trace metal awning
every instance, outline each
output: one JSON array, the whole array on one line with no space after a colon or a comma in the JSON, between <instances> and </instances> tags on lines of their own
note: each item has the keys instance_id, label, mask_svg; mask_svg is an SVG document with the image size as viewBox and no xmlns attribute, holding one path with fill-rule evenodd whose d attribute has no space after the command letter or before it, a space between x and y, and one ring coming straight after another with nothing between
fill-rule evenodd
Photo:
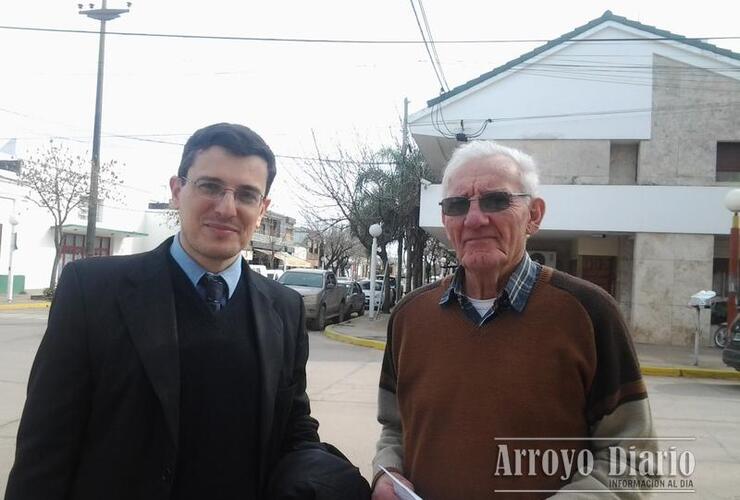
<instances>
[{"instance_id":1,"label":"metal awning","mask_svg":"<svg viewBox=\"0 0 740 500\"><path fill-rule=\"evenodd\" d=\"M148 234L134 231L130 231L119 229L109 229L100 227L96 227L95 233L97 237L112 237L116 236L125 237L143 237L148 236ZM78 234L85 235L87 230L86 226L74 224L66 224L62 226L62 233Z\"/></svg>"},{"instance_id":2,"label":"metal awning","mask_svg":"<svg viewBox=\"0 0 740 500\"><path fill-rule=\"evenodd\" d=\"M289 267L310 268L314 267L311 263L305 260L300 258L281 251L272 253L272 252L267 251L255 248L253 248L253 252L259 253L265 255L269 257L273 257L283 262L284 265Z\"/></svg>"},{"instance_id":3,"label":"metal awning","mask_svg":"<svg viewBox=\"0 0 740 500\"><path fill-rule=\"evenodd\" d=\"M284 252L276 252L275 257L283 262L286 266L290 267L309 268L313 268L313 265L309 262L305 260L295 256L288 254Z\"/></svg>"}]
</instances>

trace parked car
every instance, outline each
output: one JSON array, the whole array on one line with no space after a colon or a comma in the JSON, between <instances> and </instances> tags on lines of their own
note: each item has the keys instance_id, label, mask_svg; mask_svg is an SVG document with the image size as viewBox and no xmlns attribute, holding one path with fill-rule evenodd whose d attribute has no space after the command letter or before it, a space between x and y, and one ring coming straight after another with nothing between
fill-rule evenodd
<instances>
[{"instance_id":1,"label":"parked car","mask_svg":"<svg viewBox=\"0 0 740 500\"><path fill-rule=\"evenodd\" d=\"M352 313L357 313L358 317L364 315L365 309L365 295L359 283L353 280L345 278L338 278L338 285L343 285L346 289L345 305L346 309L345 314L345 318L350 318Z\"/></svg>"},{"instance_id":2,"label":"parked car","mask_svg":"<svg viewBox=\"0 0 740 500\"><path fill-rule=\"evenodd\" d=\"M284 272L277 281L297 291L302 295L304 302L308 327L314 330L323 330L328 319L335 318L343 322L346 311L346 287L338 286L335 274L331 270L309 269L296 269Z\"/></svg>"},{"instance_id":3,"label":"parked car","mask_svg":"<svg viewBox=\"0 0 740 500\"><path fill-rule=\"evenodd\" d=\"M249 264L249 268L254 271L263 276L267 276L267 269L265 265L253 264Z\"/></svg>"},{"instance_id":4,"label":"parked car","mask_svg":"<svg viewBox=\"0 0 740 500\"><path fill-rule=\"evenodd\" d=\"M266 270L266 276L271 279L276 280L277 280L281 277L284 272L283 270L277 269L270 269Z\"/></svg>"},{"instance_id":5,"label":"parked car","mask_svg":"<svg viewBox=\"0 0 740 500\"><path fill-rule=\"evenodd\" d=\"M369 309L370 305L370 280L362 280L360 283L364 296L364 305L365 309ZM382 288L382 281L377 281L376 279L375 286L375 298L374 296L375 304L379 307L383 299Z\"/></svg>"},{"instance_id":6,"label":"parked car","mask_svg":"<svg viewBox=\"0 0 740 500\"><path fill-rule=\"evenodd\" d=\"M722 352L722 359L725 364L740 371L740 321L735 321L732 326L729 340Z\"/></svg>"}]
</instances>

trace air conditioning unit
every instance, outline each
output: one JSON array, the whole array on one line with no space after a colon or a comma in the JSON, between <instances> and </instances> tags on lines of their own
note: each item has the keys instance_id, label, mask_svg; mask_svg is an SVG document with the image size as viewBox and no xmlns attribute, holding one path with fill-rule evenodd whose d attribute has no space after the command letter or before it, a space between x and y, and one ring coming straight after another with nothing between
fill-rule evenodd
<instances>
[{"instance_id":1,"label":"air conditioning unit","mask_svg":"<svg viewBox=\"0 0 740 500\"><path fill-rule=\"evenodd\" d=\"M531 259L541 264L549 267L556 268L557 253L554 251L547 251L533 250L529 252Z\"/></svg>"}]
</instances>

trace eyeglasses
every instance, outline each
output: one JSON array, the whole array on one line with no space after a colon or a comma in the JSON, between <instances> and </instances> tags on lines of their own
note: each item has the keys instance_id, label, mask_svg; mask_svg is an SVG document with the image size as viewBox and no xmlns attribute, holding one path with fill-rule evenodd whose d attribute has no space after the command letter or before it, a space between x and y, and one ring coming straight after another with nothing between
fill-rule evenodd
<instances>
[{"instance_id":1,"label":"eyeglasses","mask_svg":"<svg viewBox=\"0 0 740 500\"><path fill-rule=\"evenodd\" d=\"M503 191L494 191L471 197L459 196L447 197L438 204L441 205L443 214L449 216L461 216L468 213L472 200L478 200L480 211L490 213L502 211L510 207L515 197L528 197L532 195L525 193L511 193Z\"/></svg>"},{"instance_id":2,"label":"eyeglasses","mask_svg":"<svg viewBox=\"0 0 740 500\"><path fill-rule=\"evenodd\" d=\"M218 181L210 179L202 179L192 180L184 177L180 177L181 180L191 184L199 195L212 200L220 200L225 196L226 192L231 191L237 204L247 207L252 207L256 206L264 199L264 195L257 190L246 187L231 188Z\"/></svg>"}]
</instances>

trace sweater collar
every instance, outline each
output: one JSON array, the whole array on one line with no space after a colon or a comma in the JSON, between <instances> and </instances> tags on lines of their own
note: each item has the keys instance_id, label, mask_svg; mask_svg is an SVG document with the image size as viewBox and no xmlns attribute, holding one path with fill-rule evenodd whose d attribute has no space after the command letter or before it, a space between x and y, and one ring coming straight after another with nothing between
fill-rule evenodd
<instances>
[{"instance_id":1,"label":"sweater collar","mask_svg":"<svg viewBox=\"0 0 740 500\"><path fill-rule=\"evenodd\" d=\"M465 269L459 266L448 288L443 294L439 303L442 306L446 306L456 299L463 311L480 326L494 317L497 310L509 306L520 313L524 310L541 271L541 265L531 259L526 251L521 260L509 278L506 285L497 297L491 309L481 318L463 292Z\"/></svg>"}]
</instances>

